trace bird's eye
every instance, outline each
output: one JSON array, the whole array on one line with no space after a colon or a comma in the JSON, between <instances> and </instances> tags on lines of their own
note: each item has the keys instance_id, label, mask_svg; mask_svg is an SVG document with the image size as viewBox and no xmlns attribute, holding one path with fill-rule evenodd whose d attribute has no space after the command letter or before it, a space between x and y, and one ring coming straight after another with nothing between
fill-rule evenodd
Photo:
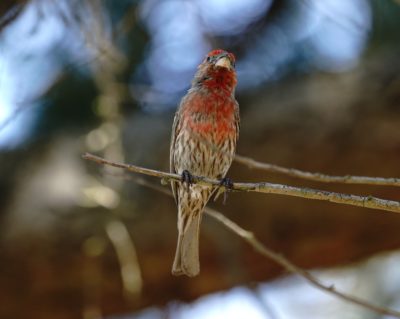
<instances>
[{"instance_id":1,"label":"bird's eye","mask_svg":"<svg viewBox=\"0 0 400 319\"><path fill-rule=\"evenodd\" d=\"M211 58L212 59L209 55L206 60L208 61L206 62L211 62Z\"/></svg>"}]
</instances>

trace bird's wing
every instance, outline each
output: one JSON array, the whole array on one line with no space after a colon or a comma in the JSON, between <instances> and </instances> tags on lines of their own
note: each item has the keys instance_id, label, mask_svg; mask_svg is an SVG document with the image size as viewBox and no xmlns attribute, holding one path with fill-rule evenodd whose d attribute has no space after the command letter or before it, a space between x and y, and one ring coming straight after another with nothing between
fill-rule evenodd
<instances>
[{"instance_id":1,"label":"bird's wing","mask_svg":"<svg viewBox=\"0 0 400 319\"><path fill-rule=\"evenodd\" d=\"M181 123L180 124L182 105L184 102L184 97L181 101L175 114L173 123L171 135L170 152L170 172L176 174L177 172L175 166L175 160L174 156L175 152L174 152L177 135L177 131L180 127ZM171 184L173 195L175 199L176 203L178 203L177 193L176 189L178 184L176 181L172 181Z\"/></svg>"},{"instance_id":2,"label":"bird's wing","mask_svg":"<svg viewBox=\"0 0 400 319\"><path fill-rule=\"evenodd\" d=\"M240 121L239 106L238 102L235 99L235 117L236 133L236 143L239 138L240 125Z\"/></svg>"}]
</instances>

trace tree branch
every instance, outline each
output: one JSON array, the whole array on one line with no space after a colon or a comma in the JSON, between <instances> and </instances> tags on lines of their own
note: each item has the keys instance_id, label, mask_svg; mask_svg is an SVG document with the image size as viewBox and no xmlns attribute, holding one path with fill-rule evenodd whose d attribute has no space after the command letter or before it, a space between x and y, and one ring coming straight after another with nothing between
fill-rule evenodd
<instances>
[{"instance_id":1,"label":"tree branch","mask_svg":"<svg viewBox=\"0 0 400 319\"><path fill-rule=\"evenodd\" d=\"M322 200L337 203L373 209L377 209L400 213L400 202L396 201L382 199L370 196L361 196L331 192L307 188L303 188L265 182L258 183L234 183L232 189L238 191L245 191L292 196L311 199ZM156 177L162 178L167 181L181 181L181 176L177 174L169 173L128 164L114 162L88 153L81 155L84 159L111 166L125 169L134 172ZM221 187L220 181L211 179L205 177L193 176L193 182L201 185Z\"/></svg>"},{"instance_id":2,"label":"tree branch","mask_svg":"<svg viewBox=\"0 0 400 319\"><path fill-rule=\"evenodd\" d=\"M298 178L315 181L329 183L359 184L377 185L386 186L395 186L400 187L400 178L388 178L376 177L354 176L349 175L343 176L335 176L319 173L313 173L284 167L272 164L260 162L248 157L237 155L235 157L235 161L241 164L245 165L250 168L261 169L269 172L278 173Z\"/></svg>"},{"instance_id":3,"label":"tree branch","mask_svg":"<svg viewBox=\"0 0 400 319\"><path fill-rule=\"evenodd\" d=\"M247 242L251 246L260 254L272 260L283 267L288 271L292 273L300 276L313 286L338 297L343 300L353 303L381 314L393 316L400 319L400 312L398 311L372 304L367 301L343 292L338 291L333 285L328 286L322 283L307 271L297 266L281 255L271 250L265 246L255 237L253 233L244 229L226 217L221 213L206 206L205 213L222 223L227 228Z\"/></svg>"},{"instance_id":4,"label":"tree branch","mask_svg":"<svg viewBox=\"0 0 400 319\"><path fill-rule=\"evenodd\" d=\"M291 273L300 276L313 286L332 295L334 295L340 299L360 306L380 314L400 318L400 312L395 310L372 304L370 302L343 292L338 291L333 285L326 285L320 282L318 278L315 277L307 271L297 266L281 255L268 248L264 245L255 237L253 233L244 229L218 211L206 206L204 211L205 213L219 222L225 227L244 240L259 253L275 262ZM167 195L172 196L172 193L163 187L149 182L142 178L135 178L134 181L138 184L155 190Z\"/></svg>"}]
</instances>

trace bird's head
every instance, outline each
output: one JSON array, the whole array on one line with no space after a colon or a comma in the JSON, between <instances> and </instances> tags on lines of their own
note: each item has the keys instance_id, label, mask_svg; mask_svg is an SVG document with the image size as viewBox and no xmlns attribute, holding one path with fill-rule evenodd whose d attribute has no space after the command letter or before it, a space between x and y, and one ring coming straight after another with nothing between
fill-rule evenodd
<instances>
[{"instance_id":1,"label":"bird's head","mask_svg":"<svg viewBox=\"0 0 400 319\"><path fill-rule=\"evenodd\" d=\"M225 68L231 71L234 70L235 66L235 57L233 54L221 49L217 49L209 52L206 57L203 63L210 67L211 66L215 68Z\"/></svg>"},{"instance_id":2,"label":"bird's head","mask_svg":"<svg viewBox=\"0 0 400 319\"><path fill-rule=\"evenodd\" d=\"M233 54L221 49L217 49L209 52L206 56L202 63L199 65L198 70L192 83L193 86L201 86L206 87L210 89L222 89L227 90L233 93L237 82L236 78L235 63L235 57Z\"/></svg>"}]
</instances>

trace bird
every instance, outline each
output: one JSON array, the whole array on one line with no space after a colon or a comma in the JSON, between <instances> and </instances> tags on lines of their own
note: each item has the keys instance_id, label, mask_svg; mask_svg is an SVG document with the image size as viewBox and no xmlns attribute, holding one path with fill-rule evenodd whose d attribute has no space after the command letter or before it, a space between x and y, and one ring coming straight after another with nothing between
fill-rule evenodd
<instances>
[{"instance_id":1,"label":"bird","mask_svg":"<svg viewBox=\"0 0 400 319\"><path fill-rule=\"evenodd\" d=\"M200 271L199 254L199 234L203 210L209 200L219 187L200 185L192 183L192 176L200 176L220 180L222 185L228 188L232 186L232 182L226 175L235 155L240 126L239 105L235 98L235 91L237 83L234 54L221 49L216 49L209 52L203 61L198 67L187 94L182 98L175 114L172 129L170 149L170 172L181 175L181 181L171 181L172 190L178 210L178 218L177 222L178 234L177 246L171 274L178 276L183 275L190 277L198 275Z\"/></svg>"}]
</instances>

